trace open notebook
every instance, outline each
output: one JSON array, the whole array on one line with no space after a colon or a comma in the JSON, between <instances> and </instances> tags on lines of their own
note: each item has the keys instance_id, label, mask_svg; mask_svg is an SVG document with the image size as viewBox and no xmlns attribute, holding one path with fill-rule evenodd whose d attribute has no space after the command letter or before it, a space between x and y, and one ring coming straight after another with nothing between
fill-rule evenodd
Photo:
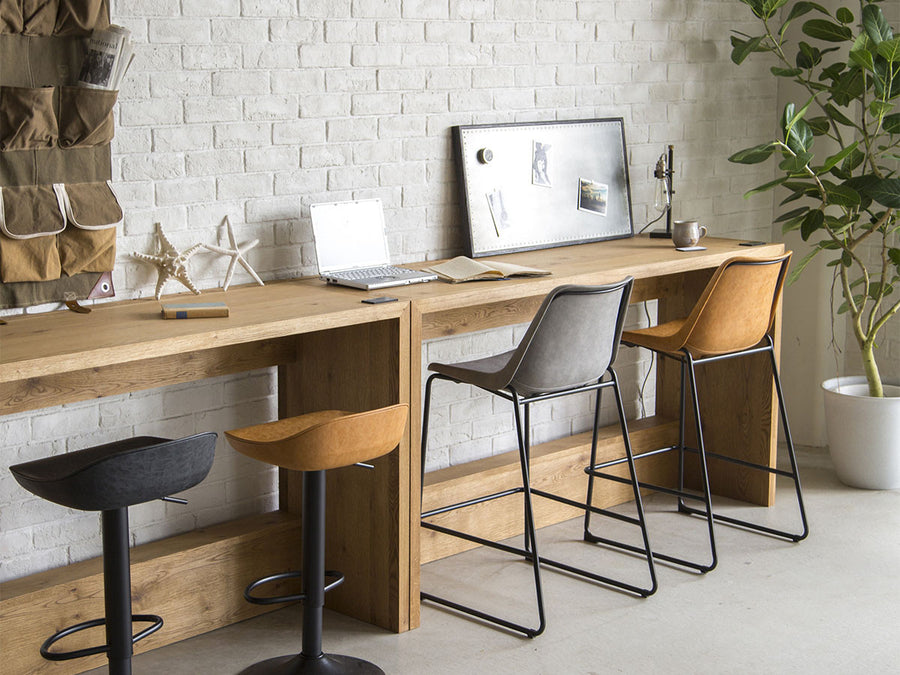
<instances>
[{"instance_id":1,"label":"open notebook","mask_svg":"<svg viewBox=\"0 0 900 675\"><path fill-rule=\"evenodd\" d=\"M310 210L318 268L320 277L329 283L370 290L430 281L437 278L436 274L390 265L382 205L379 198L355 201L312 204Z\"/></svg>"}]
</instances>

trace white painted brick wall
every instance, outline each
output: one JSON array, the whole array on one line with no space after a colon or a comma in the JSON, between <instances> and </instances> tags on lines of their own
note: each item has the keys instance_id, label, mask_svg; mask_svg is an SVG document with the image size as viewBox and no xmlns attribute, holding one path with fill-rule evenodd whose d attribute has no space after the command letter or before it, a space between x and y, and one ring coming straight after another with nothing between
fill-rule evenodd
<instances>
[{"instance_id":1,"label":"white painted brick wall","mask_svg":"<svg viewBox=\"0 0 900 675\"><path fill-rule=\"evenodd\" d=\"M307 204L318 201L377 196L384 200L392 257L400 262L460 254L462 244L449 127L460 124L621 116L625 119L636 227L653 217L652 165L668 143L676 145L676 217L699 217L714 234L769 238L772 204L764 197L743 201L742 192L769 179L771 169L728 164L728 154L768 138L775 98L764 63L730 65L729 30L748 28L743 5L722 0L655 2L648 0L361 0L339 3L328 0L112 0L112 20L133 30L137 53L117 105L112 174L127 218L119 232L115 284L119 298L152 296L157 274L129 256L155 246L154 222L161 222L177 247L223 241L222 218L228 214L239 240L260 239L247 258L266 280L315 273ZM204 430L221 431L275 418L274 374L266 370L0 418L0 436L6 465L138 434L181 436ZM98 516L72 512L33 498L4 473L0 477L0 579L8 579L99 554ZM138 543L274 507L275 472L235 454L221 438L211 478L189 492L190 505L148 504L132 509L133 540ZM430 469L510 449L514 441L508 406L445 384L436 389ZM422 361L478 357L512 347L522 334L522 326L432 342ZM592 403L585 398L539 406L534 412L536 442L589 428ZM638 414L637 389L650 364L624 348L618 366L630 415ZM224 279L225 262L207 253L192 258L191 274L201 288L214 288ZM613 422L612 396L604 396L604 420ZM900 355L900 338L887 339L884 350ZM233 283L250 282L249 276L238 268ZM653 410L652 380L645 395L649 412ZM635 308L628 319L632 325L645 319ZM49 304L29 311L57 309Z\"/></svg>"}]
</instances>

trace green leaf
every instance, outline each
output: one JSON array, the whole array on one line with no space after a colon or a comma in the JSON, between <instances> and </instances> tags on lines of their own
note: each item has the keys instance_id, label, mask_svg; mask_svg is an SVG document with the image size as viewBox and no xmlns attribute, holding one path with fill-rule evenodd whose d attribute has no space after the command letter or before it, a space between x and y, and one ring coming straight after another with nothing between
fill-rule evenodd
<instances>
[{"instance_id":1,"label":"green leaf","mask_svg":"<svg viewBox=\"0 0 900 675\"><path fill-rule=\"evenodd\" d=\"M862 10L862 24L867 34L873 43L877 45L883 41L893 39L893 33L891 28L884 16L881 9L877 5L871 4L866 4Z\"/></svg>"},{"instance_id":2,"label":"green leaf","mask_svg":"<svg viewBox=\"0 0 900 675\"><path fill-rule=\"evenodd\" d=\"M828 102L825 106L826 113L835 121L840 124L846 126L856 127L856 124L842 113L833 105Z\"/></svg>"},{"instance_id":3,"label":"green leaf","mask_svg":"<svg viewBox=\"0 0 900 675\"><path fill-rule=\"evenodd\" d=\"M845 106L864 95L866 87L866 81L863 72L860 68L852 68L844 73L832 87L831 90L833 99L838 105Z\"/></svg>"},{"instance_id":4,"label":"green leaf","mask_svg":"<svg viewBox=\"0 0 900 675\"><path fill-rule=\"evenodd\" d=\"M895 38L891 39L886 39L877 45L877 53L889 63L895 63L900 62L900 38Z\"/></svg>"},{"instance_id":5,"label":"green leaf","mask_svg":"<svg viewBox=\"0 0 900 675\"><path fill-rule=\"evenodd\" d=\"M803 152L796 155L790 155L779 163L779 169L789 173L799 173L804 172L804 170L813 158L813 154L808 152Z\"/></svg>"},{"instance_id":6,"label":"green leaf","mask_svg":"<svg viewBox=\"0 0 900 675\"><path fill-rule=\"evenodd\" d=\"M809 237L817 230L821 227L824 221L824 213L820 210L815 210L809 212L804 218L800 225L801 236L804 241L808 241Z\"/></svg>"},{"instance_id":7,"label":"green leaf","mask_svg":"<svg viewBox=\"0 0 900 675\"><path fill-rule=\"evenodd\" d=\"M865 189L866 194L871 197L874 201L889 208L900 208L900 178L885 178L873 180Z\"/></svg>"},{"instance_id":8,"label":"green leaf","mask_svg":"<svg viewBox=\"0 0 900 675\"><path fill-rule=\"evenodd\" d=\"M762 12L763 16L760 18L770 19L780 8L786 4L788 0L763 0L762 7Z\"/></svg>"},{"instance_id":9,"label":"green leaf","mask_svg":"<svg viewBox=\"0 0 900 675\"><path fill-rule=\"evenodd\" d=\"M793 266L786 280L787 285L793 284L799 277L802 272L820 251L821 249L815 246L811 251L804 256L800 261Z\"/></svg>"},{"instance_id":10,"label":"green leaf","mask_svg":"<svg viewBox=\"0 0 900 675\"><path fill-rule=\"evenodd\" d=\"M895 106L892 102L887 102L876 99L870 103L868 109L873 118L877 118L893 110Z\"/></svg>"},{"instance_id":11,"label":"green leaf","mask_svg":"<svg viewBox=\"0 0 900 675\"><path fill-rule=\"evenodd\" d=\"M762 193L782 184L788 180L788 176L784 176L757 187L748 191L743 195L746 199L755 194Z\"/></svg>"},{"instance_id":12,"label":"green leaf","mask_svg":"<svg viewBox=\"0 0 900 675\"><path fill-rule=\"evenodd\" d=\"M798 17L815 10L823 14L828 15L828 11L821 5L814 2L801 1L794 4L791 9L785 21L787 23Z\"/></svg>"},{"instance_id":13,"label":"green leaf","mask_svg":"<svg viewBox=\"0 0 900 675\"><path fill-rule=\"evenodd\" d=\"M822 168L822 171L828 171L853 153L857 148L859 142L855 142L833 155L827 158Z\"/></svg>"},{"instance_id":14,"label":"green leaf","mask_svg":"<svg viewBox=\"0 0 900 675\"><path fill-rule=\"evenodd\" d=\"M900 269L900 248L890 248L888 251L888 256L892 263Z\"/></svg>"},{"instance_id":15,"label":"green leaf","mask_svg":"<svg viewBox=\"0 0 900 675\"><path fill-rule=\"evenodd\" d=\"M764 144L745 149L738 152L729 157L728 160L735 163L748 164L756 164L765 161L768 157L772 155L775 150L775 144Z\"/></svg>"},{"instance_id":16,"label":"green leaf","mask_svg":"<svg viewBox=\"0 0 900 675\"><path fill-rule=\"evenodd\" d=\"M732 35L731 40L732 47L731 59L735 64L739 65L752 53L756 51L765 51L759 48L760 44L765 40L765 36L759 36L744 40Z\"/></svg>"},{"instance_id":17,"label":"green leaf","mask_svg":"<svg viewBox=\"0 0 900 675\"><path fill-rule=\"evenodd\" d=\"M800 68L796 68L790 69L775 67L771 67L770 72L771 70L772 74L778 77L795 77L804 71ZM732 53L732 60L734 55Z\"/></svg>"},{"instance_id":18,"label":"green leaf","mask_svg":"<svg viewBox=\"0 0 900 675\"><path fill-rule=\"evenodd\" d=\"M813 38L829 42L841 42L850 40L853 36L850 28L832 22L824 19L812 19L805 22L802 27L802 32Z\"/></svg>"},{"instance_id":19,"label":"green leaf","mask_svg":"<svg viewBox=\"0 0 900 675\"><path fill-rule=\"evenodd\" d=\"M825 116L818 116L807 120L807 121L815 137L827 134L830 129L830 124L829 119Z\"/></svg>"},{"instance_id":20,"label":"green leaf","mask_svg":"<svg viewBox=\"0 0 900 675\"><path fill-rule=\"evenodd\" d=\"M811 69L821 61L821 51L805 42L801 41L799 44L799 49L795 61L797 67L803 69Z\"/></svg>"},{"instance_id":21,"label":"green leaf","mask_svg":"<svg viewBox=\"0 0 900 675\"><path fill-rule=\"evenodd\" d=\"M866 49L854 49L849 52L849 59L860 67L870 72L874 70L874 58L871 52Z\"/></svg>"},{"instance_id":22,"label":"green leaf","mask_svg":"<svg viewBox=\"0 0 900 675\"><path fill-rule=\"evenodd\" d=\"M853 13L848 9L844 7L840 7L836 10L835 17L840 23L844 24L848 24L853 23L854 19Z\"/></svg>"},{"instance_id":23,"label":"green leaf","mask_svg":"<svg viewBox=\"0 0 900 675\"><path fill-rule=\"evenodd\" d=\"M804 214L808 211L810 207L806 206L797 208L783 214L774 220L775 223L787 221L795 218Z\"/></svg>"},{"instance_id":24,"label":"green leaf","mask_svg":"<svg viewBox=\"0 0 900 675\"><path fill-rule=\"evenodd\" d=\"M896 134L900 133L900 113L896 113L885 116L882 122L882 127L888 134Z\"/></svg>"},{"instance_id":25,"label":"green leaf","mask_svg":"<svg viewBox=\"0 0 900 675\"><path fill-rule=\"evenodd\" d=\"M813 140L813 134L811 129L806 121L802 119L798 119L790 128L789 132L786 136L785 141L789 148L797 154L808 152Z\"/></svg>"},{"instance_id":26,"label":"green leaf","mask_svg":"<svg viewBox=\"0 0 900 675\"><path fill-rule=\"evenodd\" d=\"M851 208L861 203L861 195L854 189L845 185L838 185L830 183L824 183L825 186L828 203L838 205L844 207Z\"/></svg>"}]
</instances>

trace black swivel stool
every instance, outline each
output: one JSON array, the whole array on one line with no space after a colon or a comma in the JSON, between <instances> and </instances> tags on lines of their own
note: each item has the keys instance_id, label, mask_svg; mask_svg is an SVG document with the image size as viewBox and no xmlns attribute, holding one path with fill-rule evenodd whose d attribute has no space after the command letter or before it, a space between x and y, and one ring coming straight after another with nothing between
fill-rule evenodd
<instances>
[{"instance_id":1,"label":"black swivel stool","mask_svg":"<svg viewBox=\"0 0 900 675\"><path fill-rule=\"evenodd\" d=\"M404 403L356 414L333 410L320 411L226 432L227 439L235 450L255 459L284 468L302 472L302 572L285 572L264 577L250 584L244 594L248 601L258 604L271 604L299 600L303 602L302 648L301 653L267 659L241 671L241 675L331 675L346 674L385 675L382 670L370 662L349 656L323 653L322 641L324 594L344 581L342 573L325 570L325 471L368 461L389 453L398 446L406 429L408 405ZM263 597L253 595L252 591L263 584L292 577L302 578L302 594L289 596ZM325 577L332 579L326 586Z\"/></svg>"},{"instance_id":2,"label":"black swivel stool","mask_svg":"<svg viewBox=\"0 0 900 675\"><path fill-rule=\"evenodd\" d=\"M128 506L158 499L186 503L170 496L196 485L206 477L212 465L217 435L210 432L175 440L147 436L132 438L9 467L15 478L23 487L39 497L73 509L102 512L102 528L105 617L84 622L60 630L45 641L39 650L45 659L59 661L107 653L110 675L130 675L134 643L158 630L163 624L162 617L146 614L132 615L128 518ZM56 641L79 631L104 625L106 629L106 644L67 652L53 652L49 649ZM132 636L132 622L151 623L148 627Z\"/></svg>"}]
</instances>

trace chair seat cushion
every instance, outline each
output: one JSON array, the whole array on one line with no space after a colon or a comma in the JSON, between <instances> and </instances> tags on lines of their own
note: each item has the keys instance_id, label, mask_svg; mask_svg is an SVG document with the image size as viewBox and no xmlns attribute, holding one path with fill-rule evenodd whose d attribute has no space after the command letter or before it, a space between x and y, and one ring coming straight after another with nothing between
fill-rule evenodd
<instances>
[{"instance_id":1,"label":"chair seat cushion","mask_svg":"<svg viewBox=\"0 0 900 675\"><path fill-rule=\"evenodd\" d=\"M25 489L49 501L75 509L103 511L116 509L165 497L188 489L204 479L212 466L217 434L208 432L176 440L147 436L132 438L28 462L10 467L15 478Z\"/></svg>"},{"instance_id":2,"label":"chair seat cushion","mask_svg":"<svg viewBox=\"0 0 900 675\"><path fill-rule=\"evenodd\" d=\"M461 382L494 391L505 388L509 383L510 376L505 369L516 350L511 350L504 353L478 359L450 364L436 362L428 365L429 370L445 375Z\"/></svg>"}]
</instances>

